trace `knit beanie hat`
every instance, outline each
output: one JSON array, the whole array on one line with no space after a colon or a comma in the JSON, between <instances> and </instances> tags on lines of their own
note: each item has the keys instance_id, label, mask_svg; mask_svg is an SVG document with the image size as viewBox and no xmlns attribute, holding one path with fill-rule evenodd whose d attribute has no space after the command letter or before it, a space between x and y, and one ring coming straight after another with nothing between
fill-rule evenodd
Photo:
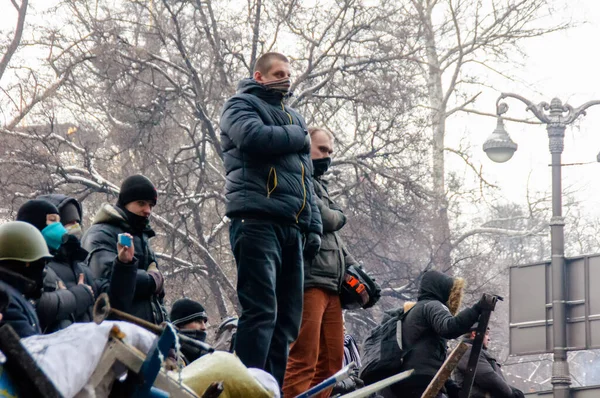
<instances>
[{"instance_id":1,"label":"knit beanie hat","mask_svg":"<svg viewBox=\"0 0 600 398\"><path fill-rule=\"evenodd\" d=\"M174 302L170 313L170 317L172 324L178 327L185 324L199 320L207 321L208 319L204 307L199 303L193 300L183 298Z\"/></svg>"},{"instance_id":2,"label":"knit beanie hat","mask_svg":"<svg viewBox=\"0 0 600 398\"><path fill-rule=\"evenodd\" d=\"M49 214L59 214L58 209L52 204L46 201L34 199L28 201L19 208L16 220L26 222L34 226L41 231L47 226L46 216Z\"/></svg>"},{"instance_id":3,"label":"knit beanie hat","mask_svg":"<svg viewBox=\"0 0 600 398\"><path fill-rule=\"evenodd\" d=\"M134 175L125 179L122 184L118 200L118 205L125 207L124 206L131 202L139 200L146 200L152 202L155 206L157 202L157 191L153 183L146 177L142 175Z\"/></svg>"}]
</instances>

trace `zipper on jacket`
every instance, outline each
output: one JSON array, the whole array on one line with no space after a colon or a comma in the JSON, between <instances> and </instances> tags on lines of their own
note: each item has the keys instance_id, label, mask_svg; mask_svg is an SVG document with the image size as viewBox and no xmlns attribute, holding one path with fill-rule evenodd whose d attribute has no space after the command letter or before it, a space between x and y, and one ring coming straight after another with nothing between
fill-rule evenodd
<instances>
[{"instance_id":1,"label":"zipper on jacket","mask_svg":"<svg viewBox=\"0 0 600 398\"><path fill-rule=\"evenodd\" d=\"M306 203L306 197L307 195L305 181L305 171L304 164L301 164L301 168L302 172L301 174L302 178L303 196L303 201L302 206L300 210L296 215L296 223L300 222L299 221L299 217L303 210L304 210Z\"/></svg>"},{"instance_id":2,"label":"zipper on jacket","mask_svg":"<svg viewBox=\"0 0 600 398\"><path fill-rule=\"evenodd\" d=\"M291 114L288 113L285 109L285 107L283 102L282 100L281 105L282 109L287 115L290 121L290 124L293 124L293 120Z\"/></svg>"},{"instance_id":3,"label":"zipper on jacket","mask_svg":"<svg viewBox=\"0 0 600 398\"><path fill-rule=\"evenodd\" d=\"M269 173L267 183L267 198L270 198L271 193L276 189L277 185L278 185L277 174L275 167L271 167ZM271 188L270 189L271 176L273 176L273 187Z\"/></svg>"},{"instance_id":4,"label":"zipper on jacket","mask_svg":"<svg viewBox=\"0 0 600 398\"><path fill-rule=\"evenodd\" d=\"M299 223L299 217L300 215L303 211L306 205L306 199L307 195L305 181L305 168L301 161L301 168L302 172L301 174L302 178L303 198L303 202L301 208L297 214L296 215L296 223ZM291 114L286 111L285 108L283 101L281 101L281 105L282 109L287 115L291 124L294 124L293 121Z\"/></svg>"}]
</instances>

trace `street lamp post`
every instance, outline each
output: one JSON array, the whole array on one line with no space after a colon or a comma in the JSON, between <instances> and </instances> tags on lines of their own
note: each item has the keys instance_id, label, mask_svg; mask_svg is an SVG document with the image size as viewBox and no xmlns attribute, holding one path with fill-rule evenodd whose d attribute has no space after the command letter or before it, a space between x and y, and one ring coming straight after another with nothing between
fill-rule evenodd
<instances>
[{"instance_id":1,"label":"street lamp post","mask_svg":"<svg viewBox=\"0 0 600 398\"><path fill-rule=\"evenodd\" d=\"M517 145L513 142L504 128L502 115L508 111L508 105L501 101L506 98L514 98L526 104L527 110L532 112L547 128L552 164L552 217L550 221L551 231L551 265L552 285L553 349L553 365L551 382L553 386L553 398L568 398L570 394L570 386L571 382L567 357L566 312L566 265L564 253L564 219L562 215L561 156L564 145L564 133L567 125L571 123L581 115L585 115L586 108L600 104L600 101L590 101L577 108L562 103L560 99L554 98L549 104L545 102L536 105L527 99L519 95L510 93L502 93L497 100L496 104L498 121L497 128L483 145L484 150L490 159L496 162L504 162L509 160L517 149Z\"/></svg>"}]
</instances>

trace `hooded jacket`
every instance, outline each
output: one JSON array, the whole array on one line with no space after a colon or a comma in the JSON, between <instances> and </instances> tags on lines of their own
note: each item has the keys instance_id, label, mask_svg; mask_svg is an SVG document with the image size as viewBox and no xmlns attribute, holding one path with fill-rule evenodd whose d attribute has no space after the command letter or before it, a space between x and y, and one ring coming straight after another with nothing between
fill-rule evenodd
<instances>
[{"instance_id":1,"label":"hooded jacket","mask_svg":"<svg viewBox=\"0 0 600 398\"><path fill-rule=\"evenodd\" d=\"M0 326L7 324L11 326L20 338L24 338L34 335L41 334L38 317L33 306L24 296L25 286L29 281L25 278L0 268L0 289L7 293L9 300L8 305L4 311L2 321L0 321Z\"/></svg>"},{"instance_id":2,"label":"hooded jacket","mask_svg":"<svg viewBox=\"0 0 600 398\"><path fill-rule=\"evenodd\" d=\"M506 381L501 371L500 366L488 350L484 348L481 352L479 359L472 389L470 394L470 398L510 398L514 397L512 388ZM471 354L473 339L464 340L469 346L467 350L459 362L453 373L454 378L457 384L462 387L469 360Z\"/></svg>"},{"instance_id":3,"label":"hooded jacket","mask_svg":"<svg viewBox=\"0 0 600 398\"><path fill-rule=\"evenodd\" d=\"M304 288L318 287L335 292L339 292L341 287L343 277L347 266L356 264L354 258L345 250L343 242L338 232L346 223L346 218L342 211L330 198L327 189L327 182L320 178L314 178L313 183L316 196L315 199L321 215L323 230L323 234L319 251L312 261L304 260Z\"/></svg>"},{"instance_id":4,"label":"hooded jacket","mask_svg":"<svg viewBox=\"0 0 600 398\"><path fill-rule=\"evenodd\" d=\"M244 79L239 83L237 93L224 104L220 121L221 139L226 175L225 195L226 199L226 215L231 218L259 218L283 224L298 225L303 232L322 233L320 213L315 203L312 181L312 163L310 157L310 138L307 133L305 121L296 111L284 105L282 94L268 89L252 79Z\"/></svg>"},{"instance_id":5,"label":"hooded jacket","mask_svg":"<svg viewBox=\"0 0 600 398\"><path fill-rule=\"evenodd\" d=\"M166 312L163 306L164 292L159 295L155 295L156 285L153 278L146 272L151 265L156 265L155 255L149 244L149 239L156 235L150 227L138 232L132 228L124 211L117 207L110 204L104 204L96 215L92 225L85 233L82 239L82 245L89 253L88 264L95 278L99 293L104 292L108 293L112 307L126 312L152 323L159 324L167 319ZM133 263L125 264L118 260L117 240L120 233L128 233L132 235L135 253Z\"/></svg>"},{"instance_id":6,"label":"hooded jacket","mask_svg":"<svg viewBox=\"0 0 600 398\"><path fill-rule=\"evenodd\" d=\"M427 271L421 281L417 303L405 303L405 312L410 310L402 324L402 342L407 352L402 365L402 370L414 369L414 376L434 376L442 365L446 358L447 346L447 339L457 338L469 331L471 326L478 320L479 311L474 308L468 308L456 314L461 303L464 285L464 280L460 278L453 278L436 271Z\"/></svg>"},{"instance_id":7,"label":"hooded jacket","mask_svg":"<svg viewBox=\"0 0 600 398\"><path fill-rule=\"evenodd\" d=\"M92 311L95 300L93 294L84 285L78 285L80 273L84 275L84 283L92 287L95 294L97 289L91 271L85 264L88 252L82 248L79 240L74 236L68 236L68 238L54 254L54 256L47 264L45 272L42 297L36 302L36 311L38 315L43 333L51 333L65 328L76 322L89 322L93 320ZM62 194L51 194L38 197L56 206L59 211L68 203L72 203L77 209L81 219L82 213L81 206L76 199ZM61 283L66 288L61 288Z\"/></svg>"}]
</instances>

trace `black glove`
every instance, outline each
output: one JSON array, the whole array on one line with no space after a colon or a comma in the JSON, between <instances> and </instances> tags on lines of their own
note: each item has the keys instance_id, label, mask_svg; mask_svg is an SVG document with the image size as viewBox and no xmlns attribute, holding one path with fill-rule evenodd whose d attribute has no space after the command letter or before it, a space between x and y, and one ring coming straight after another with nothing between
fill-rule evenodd
<instances>
[{"instance_id":1,"label":"black glove","mask_svg":"<svg viewBox=\"0 0 600 398\"><path fill-rule=\"evenodd\" d=\"M309 134L307 130L304 130L305 134L305 138L304 145L301 151L303 153L308 153L308 155L311 151L311 139Z\"/></svg>"},{"instance_id":2,"label":"black glove","mask_svg":"<svg viewBox=\"0 0 600 398\"><path fill-rule=\"evenodd\" d=\"M375 286L372 293L371 294L368 303L362 308L367 309L372 307L380 300L381 296L381 289L380 285L376 282L375 278L372 278L373 283Z\"/></svg>"},{"instance_id":3,"label":"black glove","mask_svg":"<svg viewBox=\"0 0 600 398\"><path fill-rule=\"evenodd\" d=\"M516 388L511 386L511 387L513 394L512 394L514 398L523 398L525 397L523 392L520 390Z\"/></svg>"},{"instance_id":4,"label":"black glove","mask_svg":"<svg viewBox=\"0 0 600 398\"><path fill-rule=\"evenodd\" d=\"M304 259L308 261L312 261L315 257L320 249L321 243L321 238L318 233L310 232L306 237L303 253Z\"/></svg>"},{"instance_id":5,"label":"black glove","mask_svg":"<svg viewBox=\"0 0 600 398\"><path fill-rule=\"evenodd\" d=\"M452 380L448 380L445 384L444 386L449 397L450 398L459 398L460 392L461 390L459 386L453 381Z\"/></svg>"}]
</instances>

